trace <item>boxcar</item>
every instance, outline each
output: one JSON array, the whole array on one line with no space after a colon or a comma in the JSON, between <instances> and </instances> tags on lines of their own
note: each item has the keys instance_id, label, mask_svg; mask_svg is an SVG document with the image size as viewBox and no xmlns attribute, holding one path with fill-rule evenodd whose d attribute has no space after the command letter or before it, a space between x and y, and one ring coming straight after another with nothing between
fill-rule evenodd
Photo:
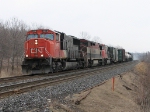
<instances>
[{"instance_id":1,"label":"boxcar","mask_svg":"<svg viewBox=\"0 0 150 112\"><path fill-rule=\"evenodd\" d=\"M108 47L109 54L110 58L110 62L112 63L116 62L116 52L114 47Z\"/></svg>"},{"instance_id":2,"label":"boxcar","mask_svg":"<svg viewBox=\"0 0 150 112\"><path fill-rule=\"evenodd\" d=\"M118 49L118 62L124 62L125 60L125 50L123 49Z\"/></svg>"}]
</instances>

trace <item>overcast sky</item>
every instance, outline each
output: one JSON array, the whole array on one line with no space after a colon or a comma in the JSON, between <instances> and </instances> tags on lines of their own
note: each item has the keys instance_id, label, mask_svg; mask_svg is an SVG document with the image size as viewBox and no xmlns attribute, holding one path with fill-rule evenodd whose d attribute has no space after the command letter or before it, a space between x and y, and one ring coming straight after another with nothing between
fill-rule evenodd
<instances>
[{"instance_id":1,"label":"overcast sky","mask_svg":"<svg viewBox=\"0 0 150 112\"><path fill-rule=\"evenodd\" d=\"M150 0L0 0L0 20L4 21L9 19L15 17L23 21L28 24L36 23L58 31L64 32L69 35L72 35L78 37L82 31L89 33L91 37L98 36L104 44L116 46L121 46L128 51L133 52L143 52L150 51Z\"/></svg>"}]
</instances>

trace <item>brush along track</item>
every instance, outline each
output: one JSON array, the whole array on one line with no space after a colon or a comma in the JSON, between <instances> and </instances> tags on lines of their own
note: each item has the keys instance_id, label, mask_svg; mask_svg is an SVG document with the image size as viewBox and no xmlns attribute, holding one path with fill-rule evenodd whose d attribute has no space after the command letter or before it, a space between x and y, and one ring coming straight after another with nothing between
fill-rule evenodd
<instances>
[{"instance_id":1,"label":"brush along track","mask_svg":"<svg viewBox=\"0 0 150 112\"><path fill-rule=\"evenodd\" d=\"M25 80L24 81L26 80L35 79L45 78L49 76L54 76L62 74L70 73L77 72L85 70L93 69L92 70L100 69L104 69L109 66L118 66L118 64L121 64L119 63L116 65L111 65L99 66L90 68L80 69L74 70L62 71L58 73L54 73L44 74L28 75L24 75L23 77L23 75L19 76L4 78L0 78L0 86L5 85L9 83L17 82ZM129 62L128 62L126 63L131 63Z\"/></svg>"},{"instance_id":2,"label":"brush along track","mask_svg":"<svg viewBox=\"0 0 150 112\"><path fill-rule=\"evenodd\" d=\"M57 73L42 74L28 75L11 77L5 78L0 78L0 86L4 84L5 86L6 84L7 83L16 82L26 80L33 79L44 78L50 76L56 76L62 74L71 73L80 71L89 69L90 68L87 68L83 69L72 70L64 71L60 71ZM101 67L102 69L108 66L111 66L109 65L105 66L92 67L92 69L99 68Z\"/></svg>"},{"instance_id":3,"label":"brush along track","mask_svg":"<svg viewBox=\"0 0 150 112\"><path fill-rule=\"evenodd\" d=\"M60 83L68 81L75 79L80 78L84 76L95 75L93 74L101 73L107 71L111 69L115 69L116 68L125 66L130 64L135 63L134 61L132 62L124 63L116 65L104 67L104 68L89 69L84 70L84 68L82 71L74 72L71 71L71 72L67 74L65 73L62 75L52 77L52 76L48 78L34 81L33 82L29 82L17 84L6 86L0 87L0 96L1 98L15 94L17 94L33 90L48 86L50 86Z\"/></svg>"},{"instance_id":4,"label":"brush along track","mask_svg":"<svg viewBox=\"0 0 150 112\"><path fill-rule=\"evenodd\" d=\"M44 78L50 76L56 76L62 74L70 73L77 72L85 70L93 69L93 70L97 68L100 69L101 68L102 69L107 67L108 66L116 66L114 65L107 65L105 66L98 66L90 68L80 69L72 70L64 71L60 71L57 73L42 74L28 75L24 75L12 77L2 78L0 78L0 86L4 84L5 86L6 84L7 83L16 82L25 80L34 79Z\"/></svg>"},{"instance_id":5,"label":"brush along track","mask_svg":"<svg viewBox=\"0 0 150 112\"><path fill-rule=\"evenodd\" d=\"M62 72L56 73L42 74L26 75L22 75L13 77L1 78L0 79L0 85L4 83L15 82L21 80L26 80L36 78L40 78L49 76L53 76L61 73L64 73L64 71L60 71ZM65 71L65 73L66 73L66 72Z\"/></svg>"}]
</instances>

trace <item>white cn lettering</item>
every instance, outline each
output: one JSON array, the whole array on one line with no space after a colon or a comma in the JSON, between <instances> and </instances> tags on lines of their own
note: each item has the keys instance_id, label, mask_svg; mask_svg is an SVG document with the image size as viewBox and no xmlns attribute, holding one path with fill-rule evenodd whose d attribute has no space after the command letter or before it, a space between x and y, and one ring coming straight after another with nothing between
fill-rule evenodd
<instances>
[{"instance_id":1,"label":"white cn lettering","mask_svg":"<svg viewBox=\"0 0 150 112\"><path fill-rule=\"evenodd\" d=\"M37 52L42 53L43 53L43 49L45 48L42 47L38 47L40 48L31 48L31 53L39 53Z\"/></svg>"},{"instance_id":2,"label":"white cn lettering","mask_svg":"<svg viewBox=\"0 0 150 112\"><path fill-rule=\"evenodd\" d=\"M31 53L37 53L37 48L31 48Z\"/></svg>"},{"instance_id":3,"label":"white cn lettering","mask_svg":"<svg viewBox=\"0 0 150 112\"><path fill-rule=\"evenodd\" d=\"M43 53L43 48L38 48L38 52Z\"/></svg>"}]
</instances>

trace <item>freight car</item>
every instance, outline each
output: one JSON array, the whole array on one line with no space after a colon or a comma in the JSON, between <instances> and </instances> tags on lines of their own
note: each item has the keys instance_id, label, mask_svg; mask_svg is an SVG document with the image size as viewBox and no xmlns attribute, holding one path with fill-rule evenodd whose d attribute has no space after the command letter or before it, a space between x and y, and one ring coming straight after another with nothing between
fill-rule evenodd
<instances>
[{"instance_id":1,"label":"freight car","mask_svg":"<svg viewBox=\"0 0 150 112\"><path fill-rule=\"evenodd\" d=\"M118 62L124 62L125 60L125 49L118 49Z\"/></svg>"},{"instance_id":2,"label":"freight car","mask_svg":"<svg viewBox=\"0 0 150 112\"><path fill-rule=\"evenodd\" d=\"M117 63L118 61L118 48L110 47L108 47L108 49L110 57L110 62L113 63Z\"/></svg>"},{"instance_id":3,"label":"freight car","mask_svg":"<svg viewBox=\"0 0 150 112\"><path fill-rule=\"evenodd\" d=\"M75 69L88 67L104 65L112 63L121 62L125 61L125 50L123 49L111 48L106 45L98 43L84 39L80 39L76 37L68 35L62 32L49 30L50 29L40 29L36 30L31 30L27 32L27 35L26 40L24 46L25 57L23 62L22 63L22 71L24 75L29 74L34 74L54 72L63 71L61 70ZM132 60L132 56L130 56L128 60Z\"/></svg>"},{"instance_id":4,"label":"freight car","mask_svg":"<svg viewBox=\"0 0 150 112\"><path fill-rule=\"evenodd\" d=\"M133 57L131 53L127 52L125 54L126 61L132 61L133 59Z\"/></svg>"}]
</instances>

